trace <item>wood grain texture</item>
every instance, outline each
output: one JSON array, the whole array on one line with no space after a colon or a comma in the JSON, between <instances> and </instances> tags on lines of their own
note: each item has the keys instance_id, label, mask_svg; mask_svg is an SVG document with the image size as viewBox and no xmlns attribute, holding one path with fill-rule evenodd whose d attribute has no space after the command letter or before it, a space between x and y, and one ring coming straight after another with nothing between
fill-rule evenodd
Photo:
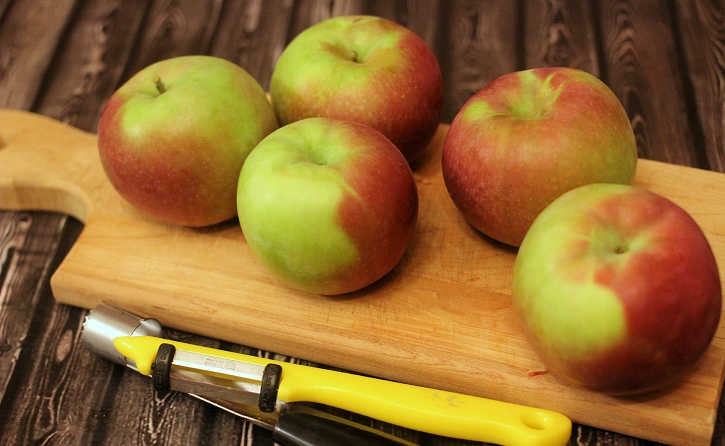
<instances>
[{"instance_id":1,"label":"wood grain texture","mask_svg":"<svg viewBox=\"0 0 725 446\"><path fill-rule=\"evenodd\" d=\"M125 81L143 68L162 59L191 54L206 54L219 20L222 6L221 0L210 0L206 1L186 0L173 1L163 0L155 0L148 2L149 10L145 13L129 60L125 67L125 71L122 80Z\"/></svg>"},{"instance_id":2,"label":"wood grain texture","mask_svg":"<svg viewBox=\"0 0 725 446\"><path fill-rule=\"evenodd\" d=\"M694 138L691 145L703 150L710 169L725 173L725 138L723 134L723 121L725 114L725 10L723 2L693 1L679 1L677 4L678 20L676 28L679 32L680 39L676 43L676 47L685 57L685 86L688 96L694 105L687 112L690 121L696 126L693 130Z\"/></svg>"},{"instance_id":3,"label":"wood grain texture","mask_svg":"<svg viewBox=\"0 0 725 446\"><path fill-rule=\"evenodd\" d=\"M146 7L144 2L131 2L118 0L111 2L83 2L76 12L73 26L56 53L47 75L47 80L44 84L36 101L35 110L86 131L95 132L101 109L105 101L119 85L124 69L131 55L133 40L120 38L120 36L134 36L139 32Z\"/></svg>"},{"instance_id":4,"label":"wood grain texture","mask_svg":"<svg viewBox=\"0 0 725 446\"><path fill-rule=\"evenodd\" d=\"M526 67L551 66L566 66L583 70L600 77L600 72L598 64L596 35L592 18L592 2L551 0L544 2L535 2L527 5L525 26L526 32Z\"/></svg>"},{"instance_id":5,"label":"wood grain texture","mask_svg":"<svg viewBox=\"0 0 725 446\"><path fill-rule=\"evenodd\" d=\"M5 410L0 411L0 426L12 426L18 428L14 435L0 434L3 444L15 444L19 445L37 443L51 438L62 437L69 431L81 435L86 435L72 424L79 412L86 409L84 398L73 401L70 405L66 405L65 395L69 387L84 385L85 380L77 380L70 368L83 369L86 365L76 355L93 356L82 349L75 348L82 311L77 308L61 305L54 301L47 282L50 270L56 268L60 259L53 253L45 253L32 244L32 239L25 239L28 245L18 250L18 255L27 252L26 260L35 259L42 263L29 266L26 270L39 275L35 278L28 278L25 286L37 287L31 294L18 294L16 298L26 298L29 302L22 303L34 306L32 320L14 319L17 328L26 328L21 348L12 353L16 363L2 400ZM57 228L44 236L46 249L57 250L64 230L67 217L53 214L34 213L24 217L30 221L30 228ZM7 409L13 407L24 407L23 411ZM5 302L11 307L21 302ZM23 390L33 388L32 394ZM31 322L27 326L18 322ZM44 239L38 236L36 242ZM88 372L95 372L91 367Z\"/></svg>"},{"instance_id":6,"label":"wood grain texture","mask_svg":"<svg viewBox=\"0 0 725 446\"><path fill-rule=\"evenodd\" d=\"M457 112L469 98L489 82L502 74L522 68L519 62L520 26L521 2L471 1L457 1L447 5L443 12L448 28L439 41L437 56L444 75L444 101L443 122L451 122Z\"/></svg>"},{"instance_id":7,"label":"wood grain texture","mask_svg":"<svg viewBox=\"0 0 725 446\"><path fill-rule=\"evenodd\" d=\"M33 106L33 102L42 84L44 75L53 56L62 33L72 15L75 2L65 0L57 1L29 2L14 2L6 7L3 17L3 25L0 29L0 40L2 44L0 54L0 107L27 109Z\"/></svg>"},{"instance_id":8,"label":"wood grain texture","mask_svg":"<svg viewBox=\"0 0 725 446\"><path fill-rule=\"evenodd\" d=\"M0 0L0 106L35 111L94 133L102 103L141 66L159 59L191 52L206 52L240 63L265 87L282 46L306 27L325 18L346 13L380 14L411 27L431 45L441 64L446 85L446 102L443 120L448 123L468 97L493 78L508 71L546 65L561 64L583 68L603 78L622 100L636 129L641 156L723 171L723 78L724 4L722 0L658 1L497 0L473 1L273 0L179 2L98 0L87 2L60 0ZM64 401L98 401L93 410L73 413L76 434L69 425L46 423L48 411L34 409L34 398L48 398L49 384L41 394L40 382L50 382L57 367L29 367L41 355L52 355L53 348L38 350L41 344L62 336L64 324L46 322L66 306L54 304L46 285L51 272L44 265L81 225L71 218L36 212L3 212L0 231L0 341L0 443L125 444L107 432L120 432L126 419L117 411L134 411L135 404L117 405L119 383L138 378L91 356L75 357L87 366L74 369L78 379L91 382L84 393L65 384ZM194 414L203 413L202 421L186 418L187 406L169 403L167 417L181 417L188 423L202 423L204 434L185 440L158 424L146 439L123 435L124 440L177 439L183 444L219 444L272 445L270 434L226 415L193 407ZM593 445L654 444L578 424L570 444ZM712 444L725 444L724 408L720 408ZM33 440L29 426L14 423L18 420L44 426L42 440ZM423 444L463 444L453 441L407 434ZM475 274L465 269L456 280L474 279ZM138 405L146 401L143 391L133 394ZM84 348L71 341L69 355ZM72 325L77 328L84 312L78 312ZM32 249L17 248L22 243L32 243ZM145 417L139 416L134 425L143 425ZM64 415L56 410L53 416L60 420ZM107 367L96 377L97 366Z\"/></svg>"},{"instance_id":9,"label":"wood grain texture","mask_svg":"<svg viewBox=\"0 0 725 446\"><path fill-rule=\"evenodd\" d=\"M221 19L210 48L210 54L237 63L259 81L263 88L268 91L273 68L276 61L288 41L288 36L286 32L289 26L288 22L292 16L290 2L276 1L255 1L243 6L240 2L227 2L221 16ZM267 18L276 17L273 21Z\"/></svg>"},{"instance_id":10,"label":"wood grain texture","mask_svg":"<svg viewBox=\"0 0 725 446\"><path fill-rule=\"evenodd\" d=\"M605 78L622 102L630 116L638 144L639 155L644 158L701 168L709 168L700 148L690 145L693 138L691 122L687 117L689 109L683 86L686 82L680 69L682 65L681 54L673 51L675 35L672 28L673 12L669 2L649 1L628 2L617 0L607 0L600 3L601 28L607 65Z\"/></svg>"},{"instance_id":11,"label":"wood grain texture","mask_svg":"<svg viewBox=\"0 0 725 446\"><path fill-rule=\"evenodd\" d=\"M0 397L4 394L23 348L32 321L24 316L35 313L43 290L43 282L42 278L49 275L54 252L57 247L64 223L67 218L48 214L39 214L20 213L16 214L0 214L0 293L0 301L2 308L0 312Z\"/></svg>"},{"instance_id":12,"label":"wood grain texture","mask_svg":"<svg viewBox=\"0 0 725 446\"><path fill-rule=\"evenodd\" d=\"M12 0L0 0L0 20L2 20L5 13Z\"/></svg>"}]
</instances>

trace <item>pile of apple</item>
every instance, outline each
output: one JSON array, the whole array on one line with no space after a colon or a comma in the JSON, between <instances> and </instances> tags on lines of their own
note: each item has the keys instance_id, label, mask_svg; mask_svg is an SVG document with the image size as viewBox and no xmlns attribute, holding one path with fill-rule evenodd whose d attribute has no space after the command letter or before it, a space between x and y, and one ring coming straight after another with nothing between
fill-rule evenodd
<instances>
[{"instance_id":1,"label":"pile of apple","mask_svg":"<svg viewBox=\"0 0 725 446\"><path fill-rule=\"evenodd\" d=\"M112 185L133 207L165 223L198 227L212 225L237 217L251 250L271 272L289 286L309 292L328 295L354 292L380 279L394 268L405 252L415 229L418 212L418 192L409 163L422 157L439 124L443 103L443 80L437 60L423 40L408 29L375 16L340 17L319 23L298 35L281 54L271 80L270 98L247 72L231 62L208 56L185 56L162 61L142 69L114 93L103 110L97 133L102 164Z\"/></svg>"},{"instance_id":2,"label":"pile of apple","mask_svg":"<svg viewBox=\"0 0 725 446\"><path fill-rule=\"evenodd\" d=\"M101 162L112 185L134 208L164 223L196 227L212 225L237 217L250 249L273 274L292 288L324 295L348 293L368 286L391 271L404 255L414 231L418 212L418 195L410 164L423 156L437 128L443 105L443 81L437 60L421 38L400 25L377 17L351 16L328 19L303 31L283 51L272 76L269 96L248 73L233 63L209 56L185 56L159 62L140 71L114 93L102 113L97 132ZM449 195L467 221L487 237L518 248L512 287L513 306L532 345L552 372L576 385L616 394L642 392L670 385L697 362L712 339L720 318L721 286L715 258L703 232L687 212L663 197L633 186L638 152L630 122L619 100L604 83L586 72L567 68L549 68L510 73L493 81L470 99L454 118L443 145L442 173Z\"/></svg>"}]
</instances>

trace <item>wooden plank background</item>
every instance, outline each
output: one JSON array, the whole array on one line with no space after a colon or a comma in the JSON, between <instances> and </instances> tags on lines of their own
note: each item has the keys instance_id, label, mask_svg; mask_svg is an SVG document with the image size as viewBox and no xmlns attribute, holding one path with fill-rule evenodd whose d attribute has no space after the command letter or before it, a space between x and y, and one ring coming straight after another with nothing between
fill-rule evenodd
<instances>
[{"instance_id":1,"label":"wooden plank background","mask_svg":"<svg viewBox=\"0 0 725 446\"><path fill-rule=\"evenodd\" d=\"M310 25L331 16L360 13L384 16L407 26L424 38L435 52L443 70L446 91L443 121L448 123L471 95L497 76L511 71L540 66L570 66L587 70L604 80L622 101L634 127L640 157L724 172L723 109L725 105L725 2L721 0L528 0L449 1L263 0L232 1L212 0L87 0L0 0L0 107L34 111L95 133L101 108L111 93L139 69L158 60L185 54L211 54L240 64L267 89L276 59L290 39ZM155 396L147 379L95 357L79 344L79 332L86 311L55 303L48 287L48 279L83 227L67 216L36 212L0 212L0 444L134 445L138 444L273 445L270 433L183 395ZM652 443L575 424L571 445L644 445ZM345 414L416 442L431 445L471 444L429 436ZM171 337L186 341L294 361L298 360L180 332L168 332ZM712 444L725 445L725 409L720 409Z\"/></svg>"}]
</instances>

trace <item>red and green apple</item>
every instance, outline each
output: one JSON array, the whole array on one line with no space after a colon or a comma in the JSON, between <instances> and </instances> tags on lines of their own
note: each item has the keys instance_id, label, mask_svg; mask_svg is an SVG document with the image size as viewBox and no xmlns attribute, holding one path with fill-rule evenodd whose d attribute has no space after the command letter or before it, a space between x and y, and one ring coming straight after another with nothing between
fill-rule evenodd
<instances>
[{"instance_id":1,"label":"red and green apple","mask_svg":"<svg viewBox=\"0 0 725 446\"><path fill-rule=\"evenodd\" d=\"M549 370L575 385L612 394L635 394L663 388L671 384L696 365L713 338L721 313L721 283L716 260L704 233L688 212L659 194L634 186L610 184L590 184L569 191L553 202L537 217L520 246L514 268L512 292L514 309L521 321L527 336Z\"/></svg>"},{"instance_id":2,"label":"red and green apple","mask_svg":"<svg viewBox=\"0 0 725 446\"><path fill-rule=\"evenodd\" d=\"M238 191L238 214L241 227L252 252L275 276L290 287L317 294L334 295L359 290L383 277L395 267L405 253L415 228L418 208L417 188L410 168L403 156L391 142L379 132L363 124L326 118L308 118L282 127L261 141L247 159L239 176Z\"/></svg>"},{"instance_id":3,"label":"red and green apple","mask_svg":"<svg viewBox=\"0 0 725 446\"><path fill-rule=\"evenodd\" d=\"M102 112L98 128L98 145L102 165L111 183L123 198L145 214L166 223L197 227L212 225L236 217L236 182L244 160L257 143L278 127L275 115L263 89L254 78L239 66L223 59L207 56L185 56L160 61L141 70L114 92Z\"/></svg>"},{"instance_id":4,"label":"red and green apple","mask_svg":"<svg viewBox=\"0 0 725 446\"><path fill-rule=\"evenodd\" d=\"M489 237L509 245L518 246L537 215L558 196L578 186L591 183L612 183L631 184L635 175L637 159L636 141L629 119L617 97L604 83L591 74L575 69L558 67L535 69L505 74L491 82L469 99L454 118L444 142L442 168L445 184L451 198L468 222Z\"/></svg>"},{"instance_id":5,"label":"red and green apple","mask_svg":"<svg viewBox=\"0 0 725 446\"><path fill-rule=\"evenodd\" d=\"M294 38L283 51L275 67L271 80L270 92L275 110L282 125L311 117L324 117L359 122L375 128L391 140L410 162L422 157L439 124L443 103L443 79L437 59L425 42L409 29L387 19L370 16L341 16L322 21L308 28Z\"/></svg>"}]
</instances>

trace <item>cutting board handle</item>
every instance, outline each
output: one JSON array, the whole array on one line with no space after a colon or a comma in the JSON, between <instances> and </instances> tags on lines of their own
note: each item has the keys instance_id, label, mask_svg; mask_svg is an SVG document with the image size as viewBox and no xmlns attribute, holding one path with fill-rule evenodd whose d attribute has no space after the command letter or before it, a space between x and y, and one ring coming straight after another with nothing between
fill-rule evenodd
<instances>
[{"instance_id":1,"label":"cutting board handle","mask_svg":"<svg viewBox=\"0 0 725 446\"><path fill-rule=\"evenodd\" d=\"M96 135L79 130L71 126L41 115L20 110L0 109L0 208L7 210L37 210L64 213L86 222L91 211L93 190L102 187L110 187L100 166Z\"/></svg>"}]
</instances>

